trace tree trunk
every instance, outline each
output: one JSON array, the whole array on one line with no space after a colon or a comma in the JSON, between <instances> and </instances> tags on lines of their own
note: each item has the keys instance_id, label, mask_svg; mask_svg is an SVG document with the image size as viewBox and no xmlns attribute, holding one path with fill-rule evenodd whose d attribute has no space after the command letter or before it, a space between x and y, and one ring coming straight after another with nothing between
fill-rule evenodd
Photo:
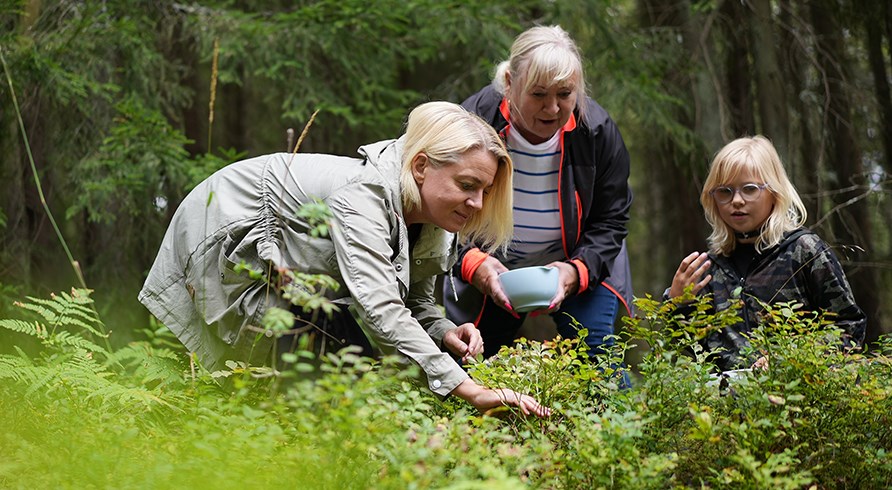
<instances>
[{"instance_id":1,"label":"tree trunk","mask_svg":"<svg viewBox=\"0 0 892 490\"><path fill-rule=\"evenodd\" d=\"M4 163L0 171L0 178L4 184L5 192L1 203L6 215L6 223L0 241L2 245L2 259L7 268L0 269L0 282L5 278L16 278L26 283L30 275L30 230L26 202L26 189L29 181L26 174L27 166L18 124L14 120L9 123L3 146L9 148L5 158L0 159Z\"/></svg>"},{"instance_id":2,"label":"tree trunk","mask_svg":"<svg viewBox=\"0 0 892 490\"><path fill-rule=\"evenodd\" d=\"M786 160L789 156L788 131L789 124L788 119L787 99L784 88L776 51L778 44L769 0L749 0L749 6L753 14L749 17L751 21L751 51L756 81L756 90L760 120L761 133L772 141L782 159Z\"/></svg>"},{"instance_id":3,"label":"tree trunk","mask_svg":"<svg viewBox=\"0 0 892 490\"><path fill-rule=\"evenodd\" d=\"M726 90L729 107L729 123L732 139L745 135L751 135L756 133L753 109L753 102L751 92L752 79L748 61L749 55L748 43L744 24L739 21L746 16L746 10L740 2L735 1L723 2L720 8L724 29Z\"/></svg>"},{"instance_id":4,"label":"tree trunk","mask_svg":"<svg viewBox=\"0 0 892 490\"><path fill-rule=\"evenodd\" d=\"M220 140L215 142L213 146L222 147L231 147L241 151L252 151L248 148L247 137L249 130L245 124L248 108L245 93L249 80L245 73L244 65L240 64L236 69L239 79L243 80L243 84L230 83L226 84L217 83L218 91L215 112L217 121L221 122L223 127L215 134L222 134ZM214 150L210 147L209 152Z\"/></svg>"},{"instance_id":5,"label":"tree trunk","mask_svg":"<svg viewBox=\"0 0 892 490\"><path fill-rule=\"evenodd\" d=\"M852 108L848 91L849 62L845 56L842 29L833 13L833 0L818 0L810 4L811 18L816 38L816 50L819 67L826 78L827 96L827 126L824 131L830 148L828 167L836 170L840 187L856 186L855 190L839 193L836 201L841 210L833 218L835 235L836 249L846 262L851 259L842 247L851 245L861 247L869 253L873 251L873 240L872 225L866 201L857 197L867 189L861 152L854 129ZM868 316L868 341L875 340L880 332L878 320L879 302L875 270L868 267L849 269L848 275L857 300Z\"/></svg>"},{"instance_id":6,"label":"tree trunk","mask_svg":"<svg viewBox=\"0 0 892 490\"><path fill-rule=\"evenodd\" d=\"M862 16L866 33L865 45L874 84L880 119L882 143L886 158L879 160L884 167L887 173L892 173L892 165L888 162L892 155L892 96L890 96L890 88L887 68L882 51L883 29L883 20L890 9L887 3L873 4L867 1L865 6L867 15ZM887 32L887 36L892 34Z\"/></svg>"},{"instance_id":7,"label":"tree trunk","mask_svg":"<svg viewBox=\"0 0 892 490\"><path fill-rule=\"evenodd\" d=\"M801 194L809 216L815 219L823 207L819 167L819 149L814 137L816 116L811 105L801 97L797 96L791 99L794 117L790 119L792 139L796 142L790 146L798 148L798 152L790 154L786 162L789 174ZM805 10L801 3L782 0L779 6L780 14L779 23L791 28L783 30L780 39L780 45L786 47L782 59L790 89L795 94L807 93L809 89L807 82L811 65L809 51L812 47L803 45L801 38L790 31L804 31L802 12L795 12L793 3L797 3L799 10Z\"/></svg>"},{"instance_id":8,"label":"tree trunk","mask_svg":"<svg viewBox=\"0 0 892 490\"><path fill-rule=\"evenodd\" d=\"M706 167L708 151L699 146L694 149L684 148L670 136L654 130L654 137L639 148L652 173L648 181L661 183L647 187L648 196L636 201L636 206L651 206L648 215L655 217L646 223L648 237L661 237L662 247L654 247L655 255L648 257L652 264L658 264L659 269L647 268L645 282L662 285L654 291L659 294L669 283L674 272L682 258L694 250L705 251L706 224L698 200ZM676 62L671 64L672 68L664 74L664 86L671 95L684 101L674 118L693 131L697 125L698 115L709 111L697 108L700 103L693 97L701 92L692 86L690 70L691 54L697 51L696 37L690 35L689 3L685 1L669 0L641 0L638 4L638 15L641 26L659 36L670 37L683 36L682 45L676 48Z\"/></svg>"},{"instance_id":9,"label":"tree trunk","mask_svg":"<svg viewBox=\"0 0 892 490\"><path fill-rule=\"evenodd\" d=\"M20 25L20 30L23 32L31 28L36 22L40 15L42 4L42 0L28 0L25 4L23 11L22 21Z\"/></svg>"}]
</instances>

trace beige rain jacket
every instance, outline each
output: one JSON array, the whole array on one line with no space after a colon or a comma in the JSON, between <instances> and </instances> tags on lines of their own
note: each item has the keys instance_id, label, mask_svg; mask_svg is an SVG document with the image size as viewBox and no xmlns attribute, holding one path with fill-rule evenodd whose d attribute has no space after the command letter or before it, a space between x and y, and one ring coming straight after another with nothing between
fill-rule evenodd
<instances>
[{"instance_id":1,"label":"beige rain jacket","mask_svg":"<svg viewBox=\"0 0 892 490\"><path fill-rule=\"evenodd\" d=\"M342 285L333 298L353 304L367 335L387 354L398 353L416 362L426 373L430 390L444 397L469 376L440 347L444 334L456 325L444 318L434 299L435 276L448 270L455 260L455 235L426 224L410 258L407 228L403 219L399 180L402 139L384 141L359 148L362 159L316 154L274 154L236 162L218 171L194 189L178 207L138 299L211 369L220 368L226 359L268 362L272 340L245 328L258 325L266 309L272 305L288 308L267 286L233 270L241 261L255 269L266 270L269 264L312 274L328 274ZM309 225L295 214L300 206L317 198L328 204L333 216L329 238L314 238L308 232Z\"/></svg>"}]
</instances>

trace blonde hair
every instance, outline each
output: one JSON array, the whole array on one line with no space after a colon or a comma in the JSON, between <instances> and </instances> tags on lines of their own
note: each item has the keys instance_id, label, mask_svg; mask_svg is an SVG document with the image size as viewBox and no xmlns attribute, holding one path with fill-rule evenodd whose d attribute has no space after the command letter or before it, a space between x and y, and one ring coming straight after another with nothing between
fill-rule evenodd
<instances>
[{"instance_id":1,"label":"blonde hair","mask_svg":"<svg viewBox=\"0 0 892 490\"><path fill-rule=\"evenodd\" d=\"M486 252L505 251L513 235L513 165L504 143L492 127L476 115L456 104L445 102L428 102L418 106L409 113L402 156L401 183L403 205L406 212L421 207L420 191L412 173L412 161L420 153L424 153L434 167L438 167L459 162L467 152L479 150L489 151L495 158L498 165L492 186L484 198L482 209L474 214L459 232L459 238L463 243L469 241L476 243Z\"/></svg>"},{"instance_id":2,"label":"blonde hair","mask_svg":"<svg viewBox=\"0 0 892 490\"><path fill-rule=\"evenodd\" d=\"M736 241L734 230L723 221L719 215L718 206L711 193L714 188L727 184L746 170L769 186L764 190L771 192L775 199L775 203L770 215L761 227L761 232L756 242L756 251L761 251L777 245L782 239L785 233L801 227L807 218L807 210L786 172L775 148L767 138L758 135L753 137L745 137L734 140L723 147L716 155L712 163L700 197L706 218L713 230L708 239L710 250L714 253L727 256L735 249Z\"/></svg>"},{"instance_id":3,"label":"blonde hair","mask_svg":"<svg viewBox=\"0 0 892 490\"><path fill-rule=\"evenodd\" d=\"M509 59L500 63L496 68L493 83L497 91L504 96L507 95L507 78L510 73L513 86L525 93L537 84L550 87L562 82L573 82L577 97L576 108L581 118L585 107L586 91L581 57L578 47L566 31L559 26L534 26L520 34L515 40L511 48Z\"/></svg>"}]
</instances>

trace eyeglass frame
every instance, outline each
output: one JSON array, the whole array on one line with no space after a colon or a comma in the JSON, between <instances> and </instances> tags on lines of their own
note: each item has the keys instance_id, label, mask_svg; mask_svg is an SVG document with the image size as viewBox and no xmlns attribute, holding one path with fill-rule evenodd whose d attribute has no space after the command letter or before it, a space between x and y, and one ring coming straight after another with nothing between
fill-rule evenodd
<instances>
[{"instance_id":1,"label":"eyeglass frame","mask_svg":"<svg viewBox=\"0 0 892 490\"><path fill-rule=\"evenodd\" d=\"M760 184L750 182L738 187L726 186L718 186L709 191L709 193L716 203L724 205L732 202L737 194L739 193L744 202L753 202L759 199L762 193L765 189L771 190L770 185L766 183ZM753 186L757 187L759 191L757 195L751 199L747 199L741 190L748 186ZM730 198L726 201L722 201L717 198L716 193L721 189L727 189L733 191Z\"/></svg>"}]
</instances>

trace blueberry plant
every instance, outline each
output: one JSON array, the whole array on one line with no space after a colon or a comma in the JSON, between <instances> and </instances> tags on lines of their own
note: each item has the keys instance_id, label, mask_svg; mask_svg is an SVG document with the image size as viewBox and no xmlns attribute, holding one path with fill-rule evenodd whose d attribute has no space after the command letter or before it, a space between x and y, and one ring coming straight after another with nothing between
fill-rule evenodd
<instances>
[{"instance_id":1,"label":"blueberry plant","mask_svg":"<svg viewBox=\"0 0 892 490\"><path fill-rule=\"evenodd\" d=\"M479 382L529 392L554 409L551 418L530 420L505 408L482 415L458 398L440 399L425 390L417 367L397 358L368 359L348 349L319 356L304 350L289 356L282 369L262 371L232 362L224 376L203 370L162 325L145 329L144 339L112 351L96 339L104 334L87 290L75 290L45 298L23 299L17 317L0 320L11 339L26 338L39 344L39 350L0 355L0 445L3 449L0 478L1 487L183 487L214 488L295 486L318 488L690 488L884 488L892 484L892 342L885 337L869 352L848 352L840 348L839 333L828 318L791 304L770 307L764 324L751 335L752 350L768 357L767 365L732 378L717 376L697 341L705 332L734 320L734 312L711 314L705 298L698 300L687 315L679 315L676 303L638 299L639 318L628 319L624 335L604 358L591 363L577 338L539 342L523 341L467 368ZM647 350L635 369L631 388L617 383L616 362L634 344Z\"/></svg>"}]
</instances>

